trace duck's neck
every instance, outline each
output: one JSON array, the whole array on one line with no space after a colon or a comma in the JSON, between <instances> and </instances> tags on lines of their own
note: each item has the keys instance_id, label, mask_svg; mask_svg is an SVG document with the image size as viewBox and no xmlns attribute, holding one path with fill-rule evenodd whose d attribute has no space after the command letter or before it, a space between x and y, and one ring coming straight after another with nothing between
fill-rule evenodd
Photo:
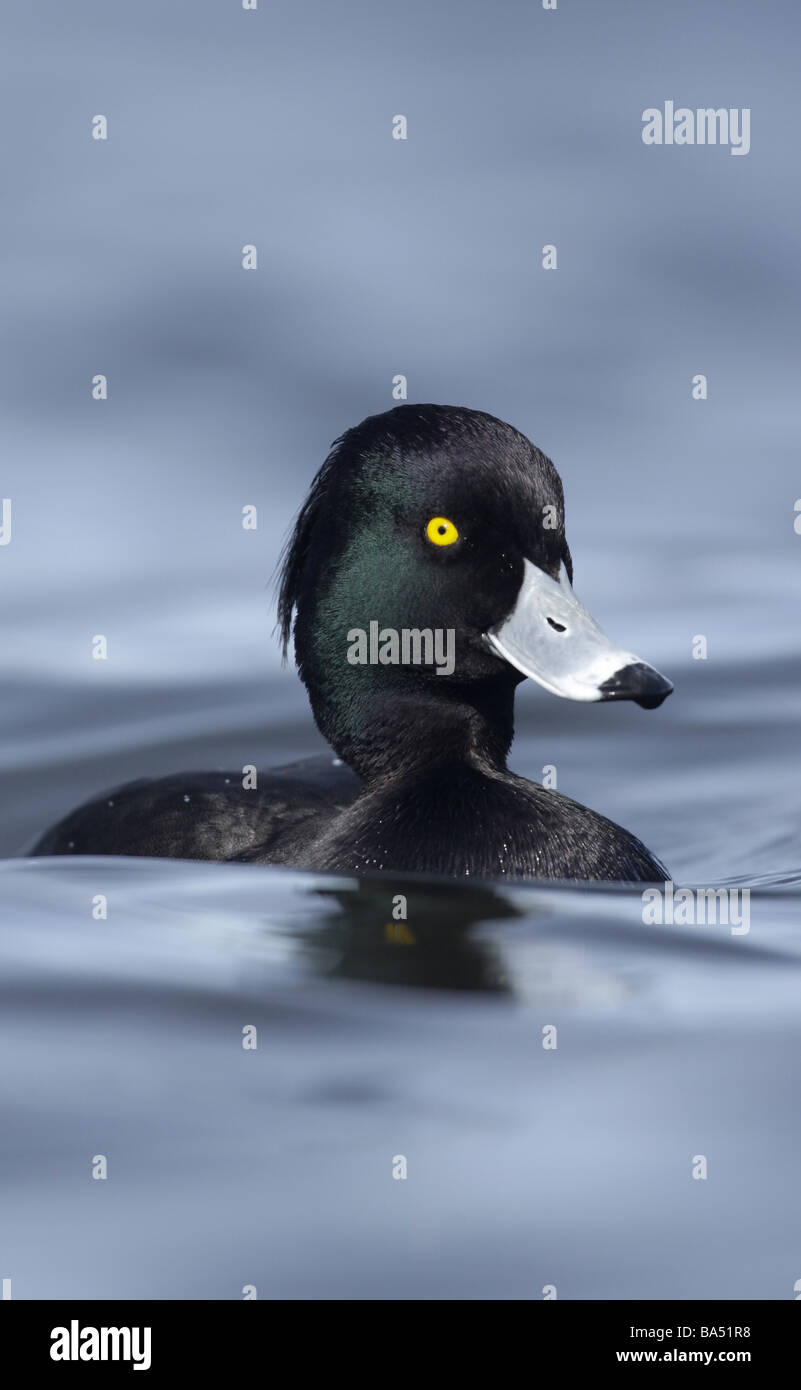
<instances>
[{"instance_id":1,"label":"duck's neck","mask_svg":"<svg viewBox=\"0 0 801 1390\"><path fill-rule=\"evenodd\" d=\"M316 691L312 703L317 725L341 758L370 786L378 781L415 774L442 765L464 762L488 772L504 770L513 735L513 701L518 677L513 671L463 684L435 676L413 687L409 679L354 683L352 690Z\"/></svg>"}]
</instances>

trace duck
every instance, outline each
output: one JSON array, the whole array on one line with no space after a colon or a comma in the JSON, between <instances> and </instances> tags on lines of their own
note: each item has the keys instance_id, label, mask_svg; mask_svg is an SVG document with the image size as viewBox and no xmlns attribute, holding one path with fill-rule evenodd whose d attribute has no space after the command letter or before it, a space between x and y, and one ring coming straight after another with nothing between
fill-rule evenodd
<instances>
[{"instance_id":1,"label":"duck","mask_svg":"<svg viewBox=\"0 0 801 1390\"><path fill-rule=\"evenodd\" d=\"M338 437L312 483L281 559L277 622L285 662L291 642L317 727L334 753L264 772L247 790L239 773L184 773L129 783L74 810L39 838L33 855L131 855L255 863L331 872L425 874L454 879L529 879L654 883L669 880L667 869L635 836L601 814L509 769L516 688L527 678L557 697L583 702L630 701L649 711L660 706L674 687L655 667L610 640L573 593L573 561L566 538L563 484L553 462L518 429L483 411L465 407L406 403L367 418Z\"/></svg>"}]
</instances>

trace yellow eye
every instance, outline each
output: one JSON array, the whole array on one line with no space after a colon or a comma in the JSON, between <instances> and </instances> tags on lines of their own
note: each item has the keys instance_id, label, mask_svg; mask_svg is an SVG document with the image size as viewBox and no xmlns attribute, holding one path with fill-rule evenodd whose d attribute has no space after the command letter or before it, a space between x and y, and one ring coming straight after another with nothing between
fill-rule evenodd
<instances>
[{"instance_id":1,"label":"yellow eye","mask_svg":"<svg viewBox=\"0 0 801 1390\"><path fill-rule=\"evenodd\" d=\"M437 546L449 546L459 539L459 533L454 523L442 516L435 516L428 523L426 529L427 539Z\"/></svg>"}]
</instances>

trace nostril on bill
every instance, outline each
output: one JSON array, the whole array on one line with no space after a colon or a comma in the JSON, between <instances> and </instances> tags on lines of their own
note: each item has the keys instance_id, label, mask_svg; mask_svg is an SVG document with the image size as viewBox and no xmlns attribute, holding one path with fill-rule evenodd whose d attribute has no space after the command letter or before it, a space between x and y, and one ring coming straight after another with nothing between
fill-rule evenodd
<instances>
[{"instance_id":1,"label":"nostril on bill","mask_svg":"<svg viewBox=\"0 0 801 1390\"><path fill-rule=\"evenodd\" d=\"M552 628L556 631L562 633L566 631L566 627L552 618L548 616L547 621Z\"/></svg>"}]
</instances>

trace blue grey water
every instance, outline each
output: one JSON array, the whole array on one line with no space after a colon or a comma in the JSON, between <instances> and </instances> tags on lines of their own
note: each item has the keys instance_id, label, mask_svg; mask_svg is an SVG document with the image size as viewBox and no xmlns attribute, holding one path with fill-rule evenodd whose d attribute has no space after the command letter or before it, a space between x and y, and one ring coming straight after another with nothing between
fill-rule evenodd
<instances>
[{"instance_id":1,"label":"blue grey water","mask_svg":"<svg viewBox=\"0 0 801 1390\"><path fill-rule=\"evenodd\" d=\"M252 1285L260 1298L541 1298L548 1285L562 1298L792 1298L801 1273L799 1174L801 1053L801 763L799 759L798 306L797 62L801 17L794 3L563 1L550 13L533 0L269 3L247 13L236 0L143 0L129 6L15 2L3 16L2 496L13 499L11 543L0 547L2 698L0 1273L16 1298L238 1298ZM127 860L25 860L31 837L84 797L138 775L286 762L323 749L294 670L279 666L270 580L282 539L332 438L367 414L391 407L394 376L407 376L409 399L471 405L510 420L552 456L563 475L577 592L607 630L673 678L676 692L660 711L562 703L529 684L520 689L513 767L533 779L554 764L560 790L626 825L666 862L677 882L752 888L749 934L718 926L645 926L636 890L339 879L265 868ZM664 103L751 109L751 149L644 146L640 113ZM409 895L408 939L386 932L393 893ZM108 116L108 140L90 138L95 114ZM558 246L558 271L542 270L544 245ZM91 399L95 374L108 376L108 400ZM108 660L91 659L94 635L107 636ZM696 374L708 376L708 400L691 399ZM407 116L408 140L392 140L394 115ZM246 244L258 247L258 270L241 269ZM241 528L244 506L258 507L258 530ZM92 919L95 895L108 897L108 919Z\"/></svg>"}]
</instances>

